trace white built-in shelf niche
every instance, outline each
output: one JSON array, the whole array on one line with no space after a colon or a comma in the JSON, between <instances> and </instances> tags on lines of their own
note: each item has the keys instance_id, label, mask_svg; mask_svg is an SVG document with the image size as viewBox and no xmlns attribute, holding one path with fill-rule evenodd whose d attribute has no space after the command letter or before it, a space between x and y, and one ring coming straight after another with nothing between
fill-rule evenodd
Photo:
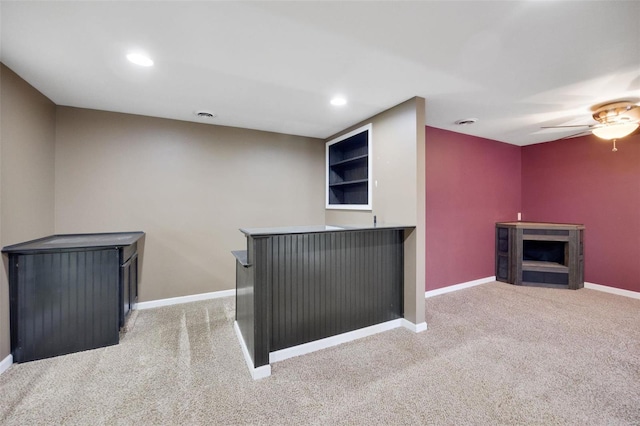
<instances>
[{"instance_id":1,"label":"white built-in shelf niche","mask_svg":"<svg viewBox=\"0 0 640 426\"><path fill-rule=\"evenodd\" d=\"M372 170L371 166L372 154L372 125L368 124L345 134L326 143L326 209L372 210L371 200L372 196L371 186L372 180Z\"/></svg>"}]
</instances>

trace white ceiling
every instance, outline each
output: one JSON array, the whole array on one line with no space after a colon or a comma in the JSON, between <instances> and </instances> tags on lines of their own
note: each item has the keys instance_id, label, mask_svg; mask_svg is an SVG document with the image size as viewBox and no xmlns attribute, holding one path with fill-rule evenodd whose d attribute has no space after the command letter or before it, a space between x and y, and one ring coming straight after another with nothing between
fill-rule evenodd
<instances>
[{"instance_id":1,"label":"white ceiling","mask_svg":"<svg viewBox=\"0 0 640 426\"><path fill-rule=\"evenodd\" d=\"M640 1L558 1L292 2L79 1L1 2L1 61L57 104L324 138L416 95L427 99L427 125L519 145L555 140L572 133L572 129L541 131L540 126L593 122L588 107L605 101L624 98L640 99ZM140 68L128 62L124 56L133 49L147 52L156 63L152 68ZM329 99L340 92L350 101L345 107L331 107ZM476 117L479 123L463 127L453 124L457 119ZM217 113L217 118L206 120L194 116L199 109Z\"/></svg>"}]
</instances>

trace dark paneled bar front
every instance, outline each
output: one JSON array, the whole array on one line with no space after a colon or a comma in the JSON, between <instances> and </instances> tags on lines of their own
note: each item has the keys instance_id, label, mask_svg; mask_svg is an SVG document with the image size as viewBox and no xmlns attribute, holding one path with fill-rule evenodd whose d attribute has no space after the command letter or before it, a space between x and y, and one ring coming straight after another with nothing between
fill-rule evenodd
<instances>
[{"instance_id":1,"label":"dark paneled bar front","mask_svg":"<svg viewBox=\"0 0 640 426\"><path fill-rule=\"evenodd\" d=\"M411 231L413 227L388 225L369 227L347 226L343 227L319 226L276 228L254 228L240 229L247 237L247 250L232 252L236 258L236 331L243 345L243 350L254 378L268 376L274 356L287 349L381 324L388 324L403 317L403 247L405 231Z\"/></svg>"}]
</instances>

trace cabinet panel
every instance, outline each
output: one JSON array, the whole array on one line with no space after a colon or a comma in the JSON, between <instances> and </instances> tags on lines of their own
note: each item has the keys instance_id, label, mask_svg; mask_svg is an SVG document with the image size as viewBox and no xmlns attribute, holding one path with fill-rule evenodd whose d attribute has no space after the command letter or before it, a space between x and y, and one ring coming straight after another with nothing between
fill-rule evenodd
<instances>
[{"instance_id":1,"label":"cabinet panel","mask_svg":"<svg viewBox=\"0 0 640 426\"><path fill-rule=\"evenodd\" d=\"M118 311L118 251L113 249L102 250L31 254L10 256L10 262L15 263L10 281L11 305L12 352L15 362L25 362L115 344L119 342Z\"/></svg>"},{"instance_id":2,"label":"cabinet panel","mask_svg":"<svg viewBox=\"0 0 640 426\"><path fill-rule=\"evenodd\" d=\"M131 266L129 261L120 267L120 305L119 326L123 328L125 321L126 317L129 313L131 308L130 297L130 274Z\"/></svg>"},{"instance_id":3,"label":"cabinet panel","mask_svg":"<svg viewBox=\"0 0 640 426\"><path fill-rule=\"evenodd\" d=\"M137 275L138 277L138 257L137 253L133 253L131 258L120 266L120 310L119 321L120 327L123 327L127 316L133 308L137 300L138 288Z\"/></svg>"},{"instance_id":4,"label":"cabinet panel","mask_svg":"<svg viewBox=\"0 0 640 426\"><path fill-rule=\"evenodd\" d=\"M504 281L509 279L509 273L508 275L509 267L508 256L497 255L497 259L496 276L498 280Z\"/></svg>"},{"instance_id":5,"label":"cabinet panel","mask_svg":"<svg viewBox=\"0 0 640 426\"><path fill-rule=\"evenodd\" d=\"M130 277L130 299L131 309L133 309L138 300L138 257L137 252L132 258L131 264Z\"/></svg>"}]
</instances>

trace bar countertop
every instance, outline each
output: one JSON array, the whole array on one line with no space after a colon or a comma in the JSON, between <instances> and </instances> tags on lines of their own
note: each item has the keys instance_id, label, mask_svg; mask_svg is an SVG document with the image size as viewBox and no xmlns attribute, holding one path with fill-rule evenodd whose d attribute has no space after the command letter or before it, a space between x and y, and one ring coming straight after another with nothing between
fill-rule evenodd
<instances>
[{"instance_id":1,"label":"bar countertop","mask_svg":"<svg viewBox=\"0 0 640 426\"><path fill-rule=\"evenodd\" d=\"M54 250L58 250L97 247L118 247L127 246L136 243L140 238L144 236L144 232L122 232L118 233L73 234L54 235L4 247L2 253L24 253Z\"/></svg>"},{"instance_id":2,"label":"bar countertop","mask_svg":"<svg viewBox=\"0 0 640 426\"><path fill-rule=\"evenodd\" d=\"M301 226L256 228L240 228L241 232L248 236L257 236L280 235L294 234L317 233L333 232L382 229L406 229L415 228L415 225L381 224L377 224L375 225L346 225L342 226L320 225Z\"/></svg>"}]
</instances>

